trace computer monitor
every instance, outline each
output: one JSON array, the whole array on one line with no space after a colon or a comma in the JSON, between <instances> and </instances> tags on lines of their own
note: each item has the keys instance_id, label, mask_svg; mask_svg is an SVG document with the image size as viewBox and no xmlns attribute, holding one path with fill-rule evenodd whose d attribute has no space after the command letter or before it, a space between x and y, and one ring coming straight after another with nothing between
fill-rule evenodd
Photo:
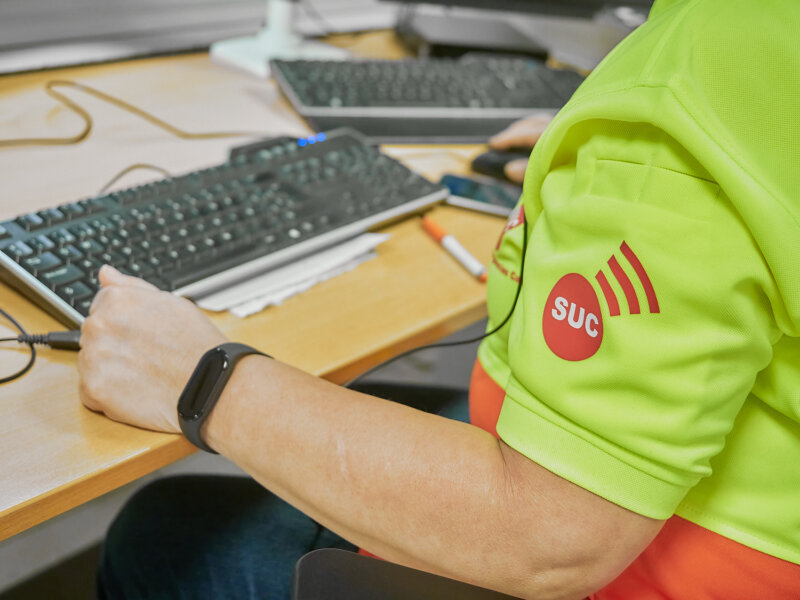
<instances>
[{"instance_id":1,"label":"computer monitor","mask_svg":"<svg viewBox=\"0 0 800 600\"><path fill-rule=\"evenodd\" d=\"M456 48L548 54L560 61L588 70L592 69L621 39L646 20L652 0L494 0L490 3L478 0L399 0L410 7L398 28L408 41L418 46L421 55L429 54L449 48Z\"/></svg>"},{"instance_id":2,"label":"computer monitor","mask_svg":"<svg viewBox=\"0 0 800 600\"><path fill-rule=\"evenodd\" d=\"M490 4L483 0L399 0L404 3L423 4L434 4L482 9L486 9L524 13L534 13L542 15L551 15L579 17L585 18L590 17L602 11L617 7L629 7L634 10L647 13L654 0L493 0Z\"/></svg>"}]
</instances>

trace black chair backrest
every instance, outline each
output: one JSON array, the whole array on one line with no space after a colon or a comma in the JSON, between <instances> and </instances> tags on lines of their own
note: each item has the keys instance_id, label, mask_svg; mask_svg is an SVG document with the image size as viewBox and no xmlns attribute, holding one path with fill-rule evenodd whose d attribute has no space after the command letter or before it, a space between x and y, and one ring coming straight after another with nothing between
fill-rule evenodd
<instances>
[{"instance_id":1,"label":"black chair backrest","mask_svg":"<svg viewBox=\"0 0 800 600\"><path fill-rule=\"evenodd\" d=\"M292 600L514 600L519 600L507 595L381 560L338 549L322 549L308 553L297 562L295 568Z\"/></svg>"}]
</instances>

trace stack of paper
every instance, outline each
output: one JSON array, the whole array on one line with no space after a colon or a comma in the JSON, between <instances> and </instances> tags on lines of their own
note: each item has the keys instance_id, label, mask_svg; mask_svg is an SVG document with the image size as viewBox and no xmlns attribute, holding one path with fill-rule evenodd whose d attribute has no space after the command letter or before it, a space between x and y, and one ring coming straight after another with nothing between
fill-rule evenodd
<instances>
[{"instance_id":1,"label":"stack of paper","mask_svg":"<svg viewBox=\"0 0 800 600\"><path fill-rule=\"evenodd\" d=\"M228 310L236 316L243 317L256 313L271 305L276 305L316 284L348 271L375 256L375 248L389 238L389 234L364 234L360 236L316 254L314 254L225 289L196 300L197 304L202 308L213 311L221 311Z\"/></svg>"}]
</instances>

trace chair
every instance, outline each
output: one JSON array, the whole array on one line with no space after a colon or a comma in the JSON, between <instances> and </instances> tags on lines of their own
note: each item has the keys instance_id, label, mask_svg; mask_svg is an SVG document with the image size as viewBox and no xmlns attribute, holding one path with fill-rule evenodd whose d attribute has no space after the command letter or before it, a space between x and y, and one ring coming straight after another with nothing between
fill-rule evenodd
<instances>
[{"instance_id":1,"label":"chair","mask_svg":"<svg viewBox=\"0 0 800 600\"><path fill-rule=\"evenodd\" d=\"M294 575L292 600L520 600L507 595L436 575L340 549L320 549L306 554L296 563Z\"/></svg>"}]
</instances>

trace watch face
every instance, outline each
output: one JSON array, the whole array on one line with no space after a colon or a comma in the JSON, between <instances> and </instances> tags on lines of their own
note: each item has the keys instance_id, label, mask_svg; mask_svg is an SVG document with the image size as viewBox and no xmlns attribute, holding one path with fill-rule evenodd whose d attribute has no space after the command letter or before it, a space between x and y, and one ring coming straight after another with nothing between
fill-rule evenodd
<instances>
[{"instance_id":1,"label":"watch face","mask_svg":"<svg viewBox=\"0 0 800 600\"><path fill-rule=\"evenodd\" d=\"M218 348L205 354L198 364L179 400L178 409L181 417L188 419L195 419L201 416L207 401L220 377L229 365L227 354L223 349Z\"/></svg>"}]
</instances>

